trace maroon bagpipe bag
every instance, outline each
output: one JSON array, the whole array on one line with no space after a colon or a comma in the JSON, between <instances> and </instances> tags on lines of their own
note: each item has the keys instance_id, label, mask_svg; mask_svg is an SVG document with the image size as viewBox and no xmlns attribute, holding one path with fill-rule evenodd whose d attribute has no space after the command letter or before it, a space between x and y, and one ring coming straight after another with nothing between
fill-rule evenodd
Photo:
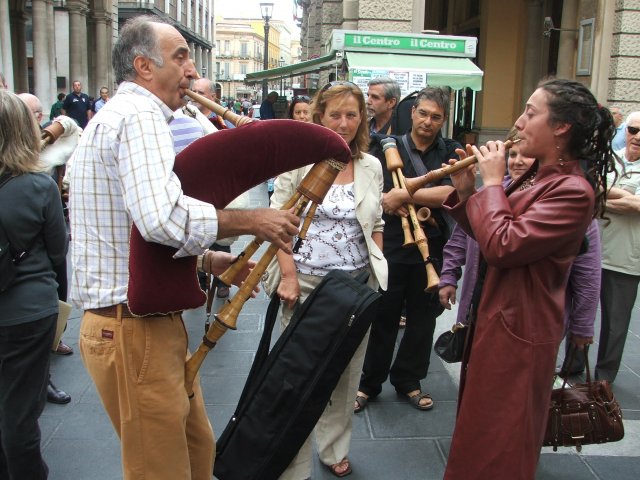
<instances>
[{"instance_id":1,"label":"maroon bagpipe bag","mask_svg":"<svg viewBox=\"0 0 640 480\"><path fill-rule=\"evenodd\" d=\"M202 201L213 204L217 209L223 208L241 193L279 174L327 159L333 159L342 163L350 161L351 153L345 141L336 133L320 125L289 120L270 120L253 122L238 128L220 131L197 140L182 151L176 158L173 170L180 180L184 194ZM129 266L128 305L132 314L141 316L170 313L199 307L205 303L206 296L199 286L196 271L197 256L173 258L176 248L146 241L134 224L131 231Z\"/></svg>"}]
</instances>

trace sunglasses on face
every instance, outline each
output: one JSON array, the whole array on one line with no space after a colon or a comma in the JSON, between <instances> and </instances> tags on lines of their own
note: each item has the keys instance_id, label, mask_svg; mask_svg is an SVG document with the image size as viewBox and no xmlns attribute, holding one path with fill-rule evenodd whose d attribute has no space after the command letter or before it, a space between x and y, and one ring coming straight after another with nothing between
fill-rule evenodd
<instances>
[{"instance_id":1,"label":"sunglasses on face","mask_svg":"<svg viewBox=\"0 0 640 480\"><path fill-rule=\"evenodd\" d=\"M627 130L629 134L634 135L638 134L639 131L640 133L640 129L639 127L627 126Z\"/></svg>"},{"instance_id":2,"label":"sunglasses on face","mask_svg":"<svg viewBox=\"0 0 640 480\"><path fill-rule=\"evenodd\" d=\"M322 92L323 92L333 87L341 85L345 85L355 87L359 89L355 83L348 81L332 81L324 86L321 91Z\"/></svg>"}]
</instances>

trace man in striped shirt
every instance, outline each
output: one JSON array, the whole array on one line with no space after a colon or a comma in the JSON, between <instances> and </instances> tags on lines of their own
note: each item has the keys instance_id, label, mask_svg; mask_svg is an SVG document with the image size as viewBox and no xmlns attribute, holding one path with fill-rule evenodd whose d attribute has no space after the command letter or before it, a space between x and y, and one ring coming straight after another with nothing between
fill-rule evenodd
<instances>
[{"instance_id":1,"label":"man in striped shirt","mask_svg":"<svg viewBox=\"0 0 640 480\"><path fill-rule=\"evenodd\" d=\"M113 65L119 87L117 92L96 115L86 129L74 154L71 179L72 269L72 302L84 310L80 336L81 355L116 431L121 439L124 479L210 479L215 451L213 433L207 417L199 382L194 385L194 398L188 398L184 388L184 364L188 348L188 341L180 314L150 317L133 317L127 306L129 237L133 223L146 240L177 248L176 257L199 255L218 238L250 233L289 252L287 244L297 231L298 217L289 212L264 209L248 211L216 210L214 206L184 195L179 180L173 172L174 158L173 141L169 126L174 110L180 107L193 70L187 43L175 28L154 17L141 16L130 19L123 27L113 51ZM220 252L207 252L203 263L205 270L219 274L233 257Z\"/></svg>"}]
</instances>

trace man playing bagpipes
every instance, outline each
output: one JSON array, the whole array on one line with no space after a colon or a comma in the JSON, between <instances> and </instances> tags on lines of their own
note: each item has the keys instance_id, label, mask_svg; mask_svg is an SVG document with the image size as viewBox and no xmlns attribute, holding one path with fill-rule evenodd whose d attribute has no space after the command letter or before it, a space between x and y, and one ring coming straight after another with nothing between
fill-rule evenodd
<instances>
[{"instance_id":1,"label":"man playing bagpipes","mask_svg":"<svg viewBox=\"0 0 640 480\"><path fill-rule=\"evenodd\" d=\"M192 397L185 390L185 361L188 356L188 340L180 311L204 304L204 295L197 285L196 257L219 238L250 233L288 252L292 236L297 233L299 218L288 210L222 210L233 198L272 175L327 158L345 159L349 149L341 138L314 125L292 128L278 122L257 122L196 140L175 158L169 125L174 111L180 107L193 70L187 43L176 29L155 17L141 16L129 20L120 31L112 62L119 87L117 93L88 123L73 158L70 187L72 238L72 302L84 310L80 332L80 352L107 412L121 440L124 478L183 479L210 479L215 451L214 439L197 378ZM207 272L220 274L235 257L221 252L205 252L200 266ZM245 148L248 137L264 148L265 152ZM253 263L247 264L233 282L238 283L246 277Z\"/></svg>"}]
</instances>

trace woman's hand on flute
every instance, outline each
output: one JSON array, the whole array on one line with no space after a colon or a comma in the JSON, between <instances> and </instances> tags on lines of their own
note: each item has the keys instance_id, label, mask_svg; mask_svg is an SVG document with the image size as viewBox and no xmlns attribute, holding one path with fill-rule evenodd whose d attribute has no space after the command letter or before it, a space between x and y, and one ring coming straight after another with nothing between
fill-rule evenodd
<instances>
[{"instance_id":1,"label":"woman's hand on flute","mask_svg":"<svg viewBox=\"0 0 640 480\"><path fill-rule=\"evenodd\" d=\"M479 170L483 181L483 185L488 186L502 186L506 167L504 142L500 141L489 141L487 144L479 147L473 146L471 148L478 161Z\"/></svg>"},{"instance_id":2,"label":"woman's hand on flute","mask_svg":"<svg viewBox=\"0 0 640 480\"><path fill-rule=\"evenodd\" d=\"M464 201L475 192L476 174L476 165L472 164L466 168L450 174L450 177L453 185L457 192L460 201ZM460 160L464 159L468 156L472 155L471 146L467 144L467 150L457 149L455 151L459 156ZM459 160L451 159L449 161L449 165L454 165Z\"/></svg>"},{"instance_id":3,"label":"woman's hand on flute","mask_svg":"<svg viewBox=\"0 0 640 480\"><path fill-rule=\"evenodd\" d=\"M406 202L410 202L412 199L410 198L406 189L394 188L383 194L382 205L384 212L391 215L397 215L403 217L408 217L408 211L406 207Z\"/></svg>"}]
</instances>

